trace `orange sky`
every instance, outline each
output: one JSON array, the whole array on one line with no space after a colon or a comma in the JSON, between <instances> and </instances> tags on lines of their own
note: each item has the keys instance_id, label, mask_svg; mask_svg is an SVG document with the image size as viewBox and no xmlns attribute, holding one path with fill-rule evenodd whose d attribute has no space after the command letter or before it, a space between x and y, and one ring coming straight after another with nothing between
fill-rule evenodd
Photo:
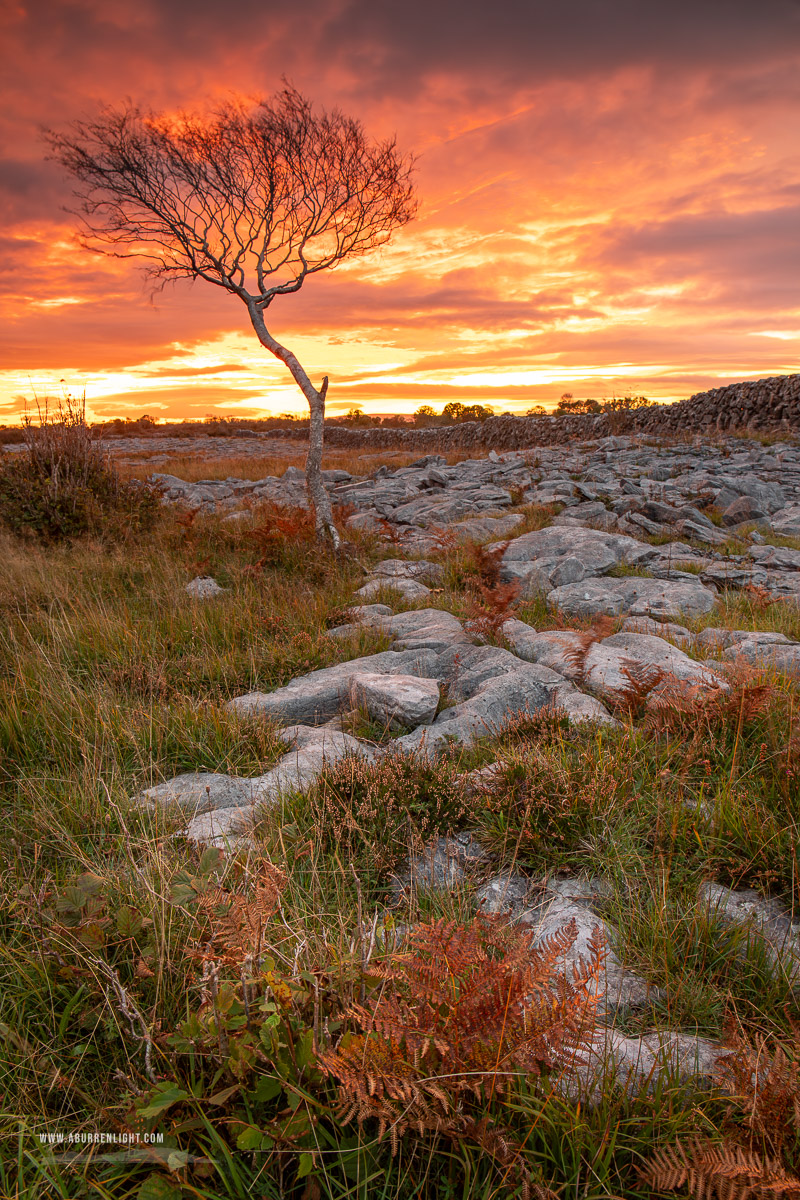
<instances>
[{"instance_id":1,"label":"orange sky","mask_svg":"<svg viewBox=\"0 0 800 1200\"><path fill-rule=\"evenodd\" d=\"M39 130L91 115L103 103L194 109L233 92L269 97L286 77L317 104L359 117L374 138L397 134L400 148L418 154L419 217L380 252L307 281L300 294L277 299L270 310L272 333L295 351L314 380L330 375L329 413L358 404L371 412L407 412L456 399L518 412L564 393L599 397L632 391L667 400L734 380L800 370L800 5L797 0L679 0L658 7L635 0L575 0L568 6L529 0L406 0L298 0L290 7L271 0L195 1L0 0L3 100L0 110L0 317L0 423L14 420L35 395L85 392L92 416L195 417L303 410L305 402L285 369L258 346L241 302L208 285L180 283L152 299L136 265L91 254L77 246L68 179L46 156Z\"/></svg>"}]
</instances>

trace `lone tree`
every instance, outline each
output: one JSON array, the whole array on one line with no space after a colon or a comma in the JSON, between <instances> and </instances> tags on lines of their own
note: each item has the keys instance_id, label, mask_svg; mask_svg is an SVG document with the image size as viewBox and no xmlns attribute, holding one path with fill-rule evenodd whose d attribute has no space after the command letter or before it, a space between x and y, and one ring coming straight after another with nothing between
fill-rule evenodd
<instances>
[{"instance_id":1,"label":"lone tree","mask_svg":"<svg viewBox=\"0 0 800 1200\"><path fill-rule=\"evenodd\" d=\"M416 215L417 202L411 177L413 157L399 154L395 140L369 142L360 123L335 111L314 115L310 102L288 84L270 102L228 102L206 117L146 113L136 107L105 109L95 121L73 123L68 133L46 132L53 155L75 178L86 243L118 257L142 257L156 286L182 277L206 280L242 300L260 343L287 366L308 402L310 417L307 483L319 537L327 532L336 548L339 540L320 472L327 375L317 390L295 355L271 335L265 315L274 298L299 291L307 277L386 243L393 232Z\"/></svg>"}]
</instances>

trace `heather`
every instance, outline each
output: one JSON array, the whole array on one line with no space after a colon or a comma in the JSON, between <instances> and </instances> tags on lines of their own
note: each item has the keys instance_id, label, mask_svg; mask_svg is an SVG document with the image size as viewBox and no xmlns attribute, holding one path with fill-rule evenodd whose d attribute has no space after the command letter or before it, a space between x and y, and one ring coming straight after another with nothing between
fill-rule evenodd
<instances>
[{"instance_id":1,"label":"heather","mask_svg":"<svg viewBox=\"0 0 800 1200\"><path fill-rule=\"evenodd\" d=\"M342 552L319 548L306 510L263 497L232 523L228 513L163 504L151 531L116 541L89 532L49 544L4 533L0 586L2 858L3 1191L9 1195L182 1197L641 1196L679 1191L732 1196L794 1194L800 1169L797 1134L798 1008L790 935L782 949L698 899L711 887L752 894L792 912L797 901L798 681L792 670L735 654L719 631L773 634L800 640L798 610L769 566L763 584L715 585L712 608L662 625L660 642L681 648L697 673L684 688L669 687L666 668L630 667L622 687L602 682L627 616L570 614L537 589L502 578L512 558L447 526L358 528L355 505L333 509L347 542ZM230 706L242 694L272 696L311 673L388 652L429 611L435 636L459 639L437 652L455 665L430 729L468 728L455 713L471 703L462 664L518 659L560 637L558 683L565 706L518 713L482 736L451 738L431 758L406 748L414 732L355 705L338 714L339 729L362 749L327 763L307 788L285 788L245 832L204 844L187 836L187 814L135 798L185 775L249 781L275 770L287 752L281 720ZM671 1032L719 1049L706 1077L687 1075L664 1058L647 1080L620 1071L622 1049ZM100 1129L163 1134L161 1147L134 1157L64 1161L39 1135ZM504 506L521 517L514 538L562 528L568 478L560 491ZM431 566L411 580L430 594L413 600L380 568L388 559ZM365 577L379 580L388 612L365 622L354 610ZM613 953L630 1003L610 1004L599 983ZM691 578L714 578L708 543L688 539ZM660 557L596 578L658 581ZM749 531L737 529L713 553L745 559ZM184 589L197 576L216 580L220 593L193 600ZM610 720L576 720L581 695L607 710ZM582 941L580 889L591 893L592 940ZM765 535L764 546L796 552L792 537ZM582 1060L591 1060L595 1083L581 1092ZM518 900L491 903L504 879ZM564 910L548 934L539 923ZM641 542L660 555L659 536Z\"/></svg>"}]
</instances>

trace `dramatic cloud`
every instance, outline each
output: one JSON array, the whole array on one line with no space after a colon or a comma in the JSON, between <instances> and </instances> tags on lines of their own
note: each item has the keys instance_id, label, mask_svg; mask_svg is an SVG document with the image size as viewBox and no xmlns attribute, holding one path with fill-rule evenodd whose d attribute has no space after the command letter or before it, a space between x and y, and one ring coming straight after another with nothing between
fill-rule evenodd
<instances>
[{"instance_id":1,"label":"dramatic cloud","mask_svg":"<svg viewBox=\"0 0 800 1200\"><path fill-rule=\"evenodd\" d=\"M632 0L577 0L568 7L523 0L377 4L372 0L301 0L290 9L274 0L242 0L221 10L214 0L144 0L130 7L107 0L11 0L0 12L5 63L0 125L0 414L13 415L26 395L84 389L94 413L173 415L301 409L303 401L284 369L257 345L241 303L206 285L181 284L151 297L135 264L101 257L78 245L69 179L46 156L41 127L57 128L127 99L158 109L202 108L232 94L270 95L285 76L317 103L358 116L375 138L396 133L401 147L417 152L421 214L383 251L307 282L301 294L277 301L270 313L275 335L295 349L314 377L330 374L332 410L358 403L378 411L403 411L456 398L520 410L562 394L599 395L635 390L666 399L723 381L800 369L800 155L798 151L800 6L797 0L707 0L648 7Z\"/></svg>"}]
</instances>

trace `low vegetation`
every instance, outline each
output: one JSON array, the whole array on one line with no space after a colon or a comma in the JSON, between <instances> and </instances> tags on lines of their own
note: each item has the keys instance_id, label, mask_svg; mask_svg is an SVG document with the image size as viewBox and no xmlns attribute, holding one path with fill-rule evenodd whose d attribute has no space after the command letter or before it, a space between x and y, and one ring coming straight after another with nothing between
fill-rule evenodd
<instances>
[{"instance_id":1,"label":"low vegetation","mask_svg":"<svg viewBox=\"0 0 800 1200\"><path fill-rule=\"evenodd\" d=\"M143 539L131 524L123 544L75 527L49 545L5 533L0 555L0 851L4 883L0 914L0 1193L16 1197L183 1200L364 1198L642 1197L679 1190L739 1199L800 1194L800 1013L791 981L772 972L759 947L697 909L697 886L709 879L798 903L800 748L797 682L781 674L739 670L727 695L654 704L645 680L620 709L618 727L569 726L557 713L520 721L467 751L454 747L433 767L395 753L372 766L348 758L328 769L313 788L262 814L254 849L230 855L195 848L180 835L181 822L130 803L140 789L188 770L262 775L284 750L275 727L230 716L225 701L350 656L353 646L328 638L380 547L364 536L337 558L315 546L303 515L267 510L251 529L165 511ZM558 872L606 879L603 915L620 932L615 951L655 988L651 1005L623 1018L629 1034L666 1027L723 1039L730 1048L715 1089L664 1080L635 1098L610 1084L594 1105L577 1105L559 1085L559 1068L586 1044L596 1021L591 989L607 949L598 938L575 978L557 984L553 968L575 931L534 951L524 931L476 914L474 881L440 892L404 888L397 870L433 837L466 829L502 863L540 882ZM556 628L559 615L503 591L491 553L442 540L445 583L433 602L471 619L485 638L500 640L503 613ZM779 629L800 637L798 610L732 592L698 625ZM56 1141L101 1131L162 1138L119 1156L106 1147ZM210 602L188 600L184 584L196 574L213 575L227 591ZM476 796L464 775L497 763ZM360 652L384 648L379 634L363 632ZM544 524L553 511L530 510L526 527Z\"/></svg>"},{"instance_id":2,"label":"low vegetation","mask_svg":"<svg viewBox=\"0 0 800 1200\"><path fill-rule=\"evenodd\" d=\"M118 540L131 533L139 533L152 527L156 519L159 497L154 490L121 478L99 442L94 440L85 419L84 405L67 397L54 413L40 412L38 422L27 417L24 423L25 449L15 454L5 456L0 464L0 510L4 524L16 533L55 542L90 534Z\"/></svg>"}]
</instances>

